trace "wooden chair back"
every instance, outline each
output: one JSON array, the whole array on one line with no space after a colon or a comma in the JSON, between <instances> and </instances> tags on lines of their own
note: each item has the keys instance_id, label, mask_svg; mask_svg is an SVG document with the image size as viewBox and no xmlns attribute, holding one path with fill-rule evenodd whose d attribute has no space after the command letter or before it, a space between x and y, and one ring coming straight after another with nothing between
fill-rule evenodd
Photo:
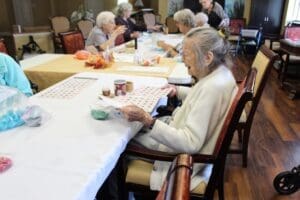
<instances>
[{"instance_id":1,"label":"wooden chair back","mask_svg":"<svg viewBox=\"0 0 300 200\"><path fill-rule=\"evenodd\" d=\"M117 46L123 44L125 41L124 36L125 35L121 34L117 36L115 40L115 46Z\"/></svg>"},{"instance_id":2,"label":"wooden chair back","mask_svg":"<svg viewBox=\"0 0 300 200\"><path fill-rule=\"evenodd\" d=\"M190 181L193 168L193 160L191 155L187 154L181 154L177 156L176 157L170 167L165 181L163 185L161 190L156 198L156 200L186 200L190 199Z\"/></svg>"},{"instance_id":3,"label":"wooden chair back","mask_svg":"<svg viewBox=\"0 0 300 200\"><path fill-rule=\"evenodd\" d=\"M61 33L59 35L61 39L63 48L65 54L73 54L77 52L75 51L82 50L85 48L85 44L83 36L81 32L79 31L73 31L69 32Z\"/></svg>"},{"instance_id":4,"label":"wooden chair back","mask_svg":"<svg viewBox=\"0 0 300 200\"><path fill-rule=\"evenodd\" d=\"M284 33L284 38L287 39L291 39L293 41L299 41L300 39L300 28L299 26L295 26L293 27L286 27Z\"/></svg>"},{"instance_id":5,"label":"wooden chair back","mask_svg":"<svg viewBox=\"0 0 300 200\"><path fill-rule=\"evenodd\" d=\"M147 13L143 14L143 16L144 22L146 26L146 27L153 26L156 24L156 18L155 14L151 13Z\"/></svg>"},{"instance_id":6,"label":"wooden chair back","mask_svg":"<svg viewBox=\"0 0 300 200\"><path fill-rule=\"evenodd\" d=\"M93 22L92 22L88 20L80 20L77 24L78 29L82 32L84 39L87 39L90 32L93 28Z\"/></svg>"},{"instance_id":7,"label":"wooden chair back","mask_svg":"<svg viewBox=\"0 0 300 200\"><path fill-rule=\"evenodd\" d=\"M7 48L5 42L4 43L4 39L1 38L0 41L0 52L8 54Z\"/></svg>"},{"instance_id":8,"label":"wooden chair back","mask_svg":"<svg viewBox=\"0 0 300 200\"><path fill-rule=\"evenodd\" d=\"M60 33L62 32L66 32L70 31L70 23L68 18L63 16L57 16L50 18L51 26L51 27L53 30L56 36Z\"/></svg>"},{"instance_id":9,"label":"wooden chair back","mask_svg":"<svg viewBox=\"0 0 300 200\"><path fill-rule=\"evenodd\" d=\"M245 18L232 18L230 19L229 28L230 34L235 35L239 35L241 30L241 29L245 27Z\"/></svg>"},{"instance_id":10,"label":"wooden chair back","mask_svg":"<svg viewBox=\"0 0 300 200\"><path fill-rule=\"evenodd\" d=\"M197 155L193 156L194 162L195 163L205 160L208 163L212 163L213 165L212 173L206 188L204 196L208 199L213 199L214 192L217 188L218 190L220 200L224 198L223 184L223 180L226 158L228 153L232 138L246 103L252 99L253 95L256 77L257 70L253 68L249 71L247 76L244 80L240 85L237 93L234 98L229 110L228 111L220 133L215 146L214 151L212 155Z\"/></svg>"},{"instance_id":11,"label":"wooden chair back","mask_svg":"<svg viewBox=\"0 0 300 200\"><path fill-rule=\"evenodd\" d=\"M265 87L268 78L271 72L272 67L277 56L275 53L264 45L262 45L259 50L252 64L252 68L255 68L257 71L257 76L255 85L254 94L252 101L248 104L251 106L249 114L248 114L246 123L247 123L249 127L248 127L250 130L254 116L263 91Z\"/></svg>"},{"instance_id":12,"label":"wooden chair back","mask_svg":"<svg viewBox=\"0 0 300 200\"><path fill-rule=\"evenodd\" d=\"M171 33L178 33L179 31L178 26L177 28L176 23L172 16L170 16L166 18L166 25L168 28L168 32Z\"/></svg>"}]
</instances>

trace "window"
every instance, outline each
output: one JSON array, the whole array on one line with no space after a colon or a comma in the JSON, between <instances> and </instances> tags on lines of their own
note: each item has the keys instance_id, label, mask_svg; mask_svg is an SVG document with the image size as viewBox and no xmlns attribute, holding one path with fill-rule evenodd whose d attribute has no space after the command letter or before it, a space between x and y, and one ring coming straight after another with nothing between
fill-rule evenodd
<instances>
[{"instance_id":1,"label":"window","mask_svg":"<svg viewBox=\"0 0 300 200\"><path fill-rule=\"evenodd\" d=\"M126 2L127 4L128 0L118 0L118 4Z\"/></svg>"},{"instance_id":2,"label":"window","mask_svg":"<svg viewBox=\"0 0 300 200\"><path fill-rule=\"evenodd\" d=\"M288 6L287 14L286 18L286 22L285 22L286 24L291 21L298 20L300 20L300 0L290 0Z\"/></svg>"}]
</instances>

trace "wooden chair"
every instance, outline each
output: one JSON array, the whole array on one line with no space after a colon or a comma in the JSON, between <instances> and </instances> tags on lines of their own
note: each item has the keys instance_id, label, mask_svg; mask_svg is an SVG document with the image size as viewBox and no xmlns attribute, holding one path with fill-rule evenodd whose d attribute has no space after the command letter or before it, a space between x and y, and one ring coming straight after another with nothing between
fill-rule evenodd
<instances>
[{"instance_id":1,"label":"wooden chair","mask_svg":"<svg viewBox=\"0 0 300 200\"><path fill-rule=\"evenodd\" d=\"M67 17L63 16L55 16L51 18L49 18L51 25L51 27L53 31L53 39L55 50L55 52L60 52L62 49L62 44L61 39L58 33L67 32L71 30L70 23L69 19Z\"/></svg>"},{"instance_id":2,"label":"wooden chair","mask_svg":"<svg viewBox=\"0 0 300 200\"><path fill-rule=\"evenodd\" d=\"M231 35L239 35L241 30L242 29L244 28L246 23L245 18L231 18L230 21L229 26L229 30Z\"/></svg>"},{"instance_id":3,"label":"wooden chair","mask_svg":"<svg viewBox=\"0 0 300 200\"><path fill-rule=\"evenodd\" d=\"M202 183L194 189L191 193L192 196L199 197L206 199L212 199L215 191L217 188L220 199L223 199L224 193L223 184L223 178L226 158L233 135L246 102L252 99L256 74L256 69L253 68L239 87L239 89L234 99L228 112L215 146L214 151L212 155L197 154L193 155L194 163L204 163L213 165L211 175L207 185ZM140 160L131 160L127 166L127 171L124 182L125 191L139 192L151 194L156 193L149 190L150 175L153 168L153 164ZM143 148L143 147L136 145L130 143L125 150L125 154L153 160L172 161L175 156L164 152L155 151Z\"/></svg>"},{"instance_id":4,"label":"wooden chair","mask_svg":"<svg viewBox=\"0 0 300 200\"><path fill-rule=\"evenodd\" d=\"M156 18L155 14L151 13L147 13L143 14L143 16L144 22L146 26L146 27L153 26L156 24Z\"/></svg>"},{"instance_id":5,"label":"wooden chair","mask_svg":"<svg viewBox=\"0 0 300 200\"><path fill-rule=\"evenodd\" d=\"M173 16L170 16L166 18L166 23L165 21L167 28L168 26L168 32L171 33L178 33L179 31L178 26L177 28L176 23L174 19L173 20Z\"/></svg>"},{"instance_id":6,"label":"wooden chair","mask_svg":"<svg viewBox=\"0 0 300 200\"><path fill-rule=\"evenodd\" d=\"M239 141L242 147L238 149L230 149L230 153L238 154L242 154L243 167L247 167L247 162L248 146L251 129L252 124L253 120L258 104L267 81L271 71L270 71L276 58L276 54L264 45L260 47L260 48L252 64L252 69L257 69L257 77L255 82L255 86L254 93L252 100L248 103L247 107L249 108L249 112L248 112L245 120L241 119L237 127L237 132L239 137Z\"/></svg>"},{"instance_id":7,"label":"wooden chair","mask_svg":"<svg viewBox=\"0 0 300 200\"><path fill-rule=\"evenodd\" d=\"M156 200L186 200L190 199L190 180L193 169L193 160L191 155L187 154L179 154L174 160L171 165L168 172L166 179L163 185L161 190L156 198Z\"/></svg>"},{"instance_id":8,"label":"wooden chair","mask_svg":"<svg viewBox=\"0 0 300 200\"><path fill-rule=\"evenodd\" d=\"M89 20L80 20L77 24L78 29L81 31L85 40L88 38L90 32L93 28L93 22L92 22Z\"/></svg>"},{"instance_id":9,"label":"wooden chair","mask_svg":"<svg viewBox=\"0 0 300 200\"><path fill-rule=\"evenodd\" d=\"M8 54L8 53L5 42L4 43L4 39L0 38L0 52Z\"/></svg>"},{"instance_id":10,"label":"wooden chair","mask_svg":"<svg viewBox=\"0 0 300 200\"><path fill-rule=\"evenodd\" d=\"M245 18L232 18L230 19L229 28L229 33L230 33L228 37L228 41L232 44L231 52L233 52L235 56L237 53L237 44L239 40L241 29L243 29L245 26Z\"/></svg>"},{"instance_id":11,"label":"wooden chair","mask_svg":"<svg viewBox=\"0 0 300 200\"><path fill-rule=\"evenodd\" d=\"M59 35L61 39L63 47L64 53L67 54L73 54L77 52L75 51L82 50L85 48L85 44L83 36L81 32L79 31L72 31L70 32L60 33Z\"/></svg>"}]
</instances>

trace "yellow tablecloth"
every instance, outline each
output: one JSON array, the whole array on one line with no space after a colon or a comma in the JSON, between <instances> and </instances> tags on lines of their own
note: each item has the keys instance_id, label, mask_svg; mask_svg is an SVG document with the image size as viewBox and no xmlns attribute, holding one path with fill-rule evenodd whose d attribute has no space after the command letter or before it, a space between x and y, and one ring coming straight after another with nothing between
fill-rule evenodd
<instances>
[{"instance_id":1,"label":"yellow tablecloth","mask_svg":"<svg viewBox=\"0 0 300 200\"><path fill-rule=\"evenodd\" d=\"M93 67L86 67L85 61L76 59L71 55L65 55L54 60L40 64L34 67L28 68L24 70L25 73L28 78L39 86L39 90L42 90L52 85L73 75L77 73L84 72L114 73L132 75L149 76L166 78L170 75L173 70L176 63L172 59L166 58L162 58L160 64L156 67L166 67L168 68L167 72L163 73L136 72L124 71L119 71L118 68L125 66L134 66L134 64L132 63L119 62L113 63L108 67L104 69L93 69Z\"/></svg>"}]
</instances>

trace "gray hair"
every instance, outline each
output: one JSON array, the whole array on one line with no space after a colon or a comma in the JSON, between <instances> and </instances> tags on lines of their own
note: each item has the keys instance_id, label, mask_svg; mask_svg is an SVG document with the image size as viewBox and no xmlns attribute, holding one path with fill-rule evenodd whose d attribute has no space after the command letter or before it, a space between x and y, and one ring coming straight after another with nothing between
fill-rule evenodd
<instances>
[{"instance_id":1,"label":"gray hair","mask_svg":"<svg viewBox=\"0 0 300 200\"><path fill-rule=\"evenodd\" d=\"M196 56L196 62L199 68L207 67L206 71L209 73L216 69L220 64L225 64L229 68L232 64L229 54L229 49L230 45L229 44L219 33L219 32L212 28L205 28L197 27L199 28L194 28L187 33L184 40L188 39L192 39L193 41L191 46L189 47L195 52ZM209 66L204 66L203 62L205 54L209 53L207 52L212 52L214 56L212 61Z\"/></svg>"},{"instance_id":2,"label":"gray hair","mask_svg":"<svg viewBox=\"0 0 300 200\"><path fill-rule=\"evenodd\" d=\"M123 17L124 13L124 12L130 10L130 12L133 8L131 4L129 3L123 2L125 3L121 3L117 6L116 11L116 15L120 17Z\"/></svg>"},{"instance_id":3,"label":"gray hair","mask_svg":"<svg viewBox=\"0 0 300 200\"><path fill-rule=\"evenodd\" d=\"M195 15L195 20L196 26L199 26L200 23L203 25L207 23L208 22L208 18L207 14L204 13L204 12L200 12Z\"/></svg>"},{"instance_id":4,"label":"gray hair","mask_svg":"<svg viewBox=\"0 0 300 200\"><path fill-rule=\"evenodd\" d=\"M177 11L174 15L174 17L173 17L175 21L184 25L188 27L192 27L191 28L195 27L195 16L193 12L189 9L184 9Z\"/></svg>"},{"instance_id":5,"label":"gray hair","mask_svg":"<svg viewBox=\"0 0 300 200\"><path fill-rule=\"evenodd\" d=\"M99 28L102 28L104 24L115 23L115 16L112 12L108 11L104 11L98 14L96 19L96 23Z\"/></svg>"}]
</instances>

